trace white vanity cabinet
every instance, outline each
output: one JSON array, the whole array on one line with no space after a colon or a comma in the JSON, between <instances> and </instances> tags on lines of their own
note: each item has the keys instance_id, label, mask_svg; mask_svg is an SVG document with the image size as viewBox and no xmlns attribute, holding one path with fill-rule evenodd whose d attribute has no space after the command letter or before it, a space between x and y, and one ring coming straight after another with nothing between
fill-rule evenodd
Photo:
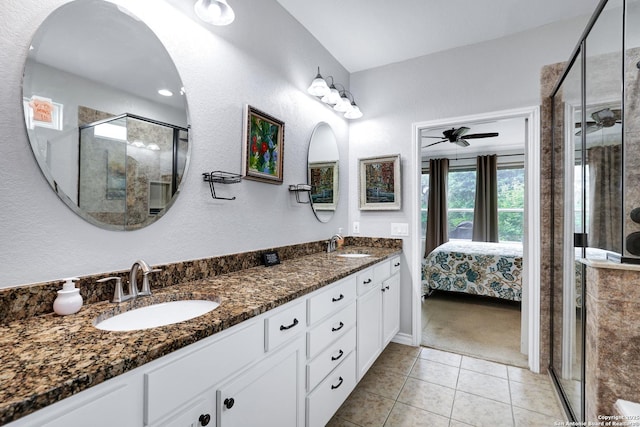
<instances>
[{"instance_id":1,"label":"white vanity cabinet","mask_svg":"<svg viewBox=\"0 0 640 427\"><path fill-rule=\"evenodd\" d=\"M357 275L358 292L357 307L357 372L359 381L373 364L384 348L399 331L400 312L400 257L398 256L373 266Z\"/></svg>"},{"instance_id":2,"label":"white vanity cabinet","mask_svg":"<svg viewBox=\"0 0 640 427\"><path fill-rule=\"evenodd\" d=\"M102 427L242 427L249 426L282 427L325 426L399 328L400 263L397 257L379 263L256 317L247 320L227 329L8 424L8 427L83 427L88 425Z\"/></svg>"},{"instance_id":3,"label":"white vanity cabinet","mask_svg":"<svg viewBox=\"0 0 640 427\"><path fill-rule=\"evenodd\" d=\"M392 276L382 282L382 348L384 349L399 331L400 325L400 275L399 270L393 273L394 260L391 261L392 269ZM399 257L396 262L399 268Z\"/></svg>"}]
</instances>

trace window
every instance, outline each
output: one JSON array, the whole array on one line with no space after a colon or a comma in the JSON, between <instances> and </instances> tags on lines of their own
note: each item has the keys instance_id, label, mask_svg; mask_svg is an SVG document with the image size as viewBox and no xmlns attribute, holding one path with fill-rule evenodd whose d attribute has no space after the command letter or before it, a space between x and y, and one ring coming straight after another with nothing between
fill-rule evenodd
<instances>
[{"instance_id":1,"label":"window","mask_svg":"<svg viewBox=\"0 0 640 427\"><path fill-rule=\"evenodd\" d=\"M450 239L462 239L471 240L472 236L472 231L475 201L476 177L476 172L474 168L473 170L453 170L448 173L448 187L447 191L448 209L448 229Z\"/></svg>"},{"instance_id":2,"label":"window","mask_svg":"<svg viewBox=\"0 0 640 427\"><path fill-rule=\"evenodd\" d=\"M524 234L524 169L521 165L517 167L499 168L497 173L498 187L498 230L500 242L522 242ZM451 170L448 175L448 213L449 239L471 240L475 201L476 173L475 169ZM422 197L421 206L421 215L422 237L426 232L426 225L429 188L429 174L424 172L421 176Z\"/></svg>"},{"instance_id":3,"label":"window","mask_svg":"<svg viewBox=\"0 0 640 427\"><path fill-rule=\"evenodd\" d=\"M421 176L421 195L422 193L421 202L421 236L424 238L426 235L427 208L428 204L429 190L429 172L425 173L423 172Z\"/></svg>"},{"instance_id":4,"label":"window","mask_svg":"<svg viewBox=\"0 0 640 427\"><path fill-rule=\"evenodd\" d=\"M499 241L522 242L524 234L524 171L523 167L497 169L498 189L498 227Z\"/></svg>"}]
</instances>

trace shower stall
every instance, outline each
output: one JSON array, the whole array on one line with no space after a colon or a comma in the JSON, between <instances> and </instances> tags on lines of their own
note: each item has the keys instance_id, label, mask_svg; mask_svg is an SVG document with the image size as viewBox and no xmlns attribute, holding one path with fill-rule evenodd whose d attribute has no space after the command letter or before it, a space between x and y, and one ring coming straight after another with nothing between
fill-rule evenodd
<instances>
[{"instance_id":1,"label":"shower stall","mask_svg":"<svg viewBox=\"0 0 640 427\"><path fill-rule=\"evenodd\" d=\"M640 0L601 0L552 93L552 144L551 255L551 352L549 369L555 386L562 399L565 411L574 421L586 422L585 399L590 387L585 380L585 347L590 318L586 305L585 260L607 260L618 263L640 263L640 192L638 184L640 177L640 99Z\"/></svg>"}]
</instances>

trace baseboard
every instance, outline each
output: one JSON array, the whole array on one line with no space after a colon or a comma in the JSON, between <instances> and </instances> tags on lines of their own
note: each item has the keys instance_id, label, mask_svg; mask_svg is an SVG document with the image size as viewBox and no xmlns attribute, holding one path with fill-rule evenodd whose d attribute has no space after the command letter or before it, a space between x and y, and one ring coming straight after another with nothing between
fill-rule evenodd
<instances>
[{"instance_id":1,"label":"baseboard","mask_svg":"<svg viewBox=\"0 0 640 427\"><path fill-rule=\"evenodd\" d=\"M395 343L411 346L414 346L413 341L413 336L409 334L403 333L399 333L394 336L391 341Z\"/></svg>"}]
</instances>

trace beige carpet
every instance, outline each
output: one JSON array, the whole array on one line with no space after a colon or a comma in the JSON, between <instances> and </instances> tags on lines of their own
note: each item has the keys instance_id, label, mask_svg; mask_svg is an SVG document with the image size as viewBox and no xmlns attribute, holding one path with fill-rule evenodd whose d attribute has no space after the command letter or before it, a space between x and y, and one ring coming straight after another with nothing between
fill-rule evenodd
<instances>
[{"instance_id":1,"label":"beige carpet","mask_svg":"<svg viewBox=\"0 0 640 427\"><path fill-rule=\"evenodd\" d=\"M429 347L520 367L527 367L527 357L520 352L520 320L521 312L518 304L510 302L477 297L464 294L437 292L422 302L422 345Z\"/></svg>"}]
</instances>

